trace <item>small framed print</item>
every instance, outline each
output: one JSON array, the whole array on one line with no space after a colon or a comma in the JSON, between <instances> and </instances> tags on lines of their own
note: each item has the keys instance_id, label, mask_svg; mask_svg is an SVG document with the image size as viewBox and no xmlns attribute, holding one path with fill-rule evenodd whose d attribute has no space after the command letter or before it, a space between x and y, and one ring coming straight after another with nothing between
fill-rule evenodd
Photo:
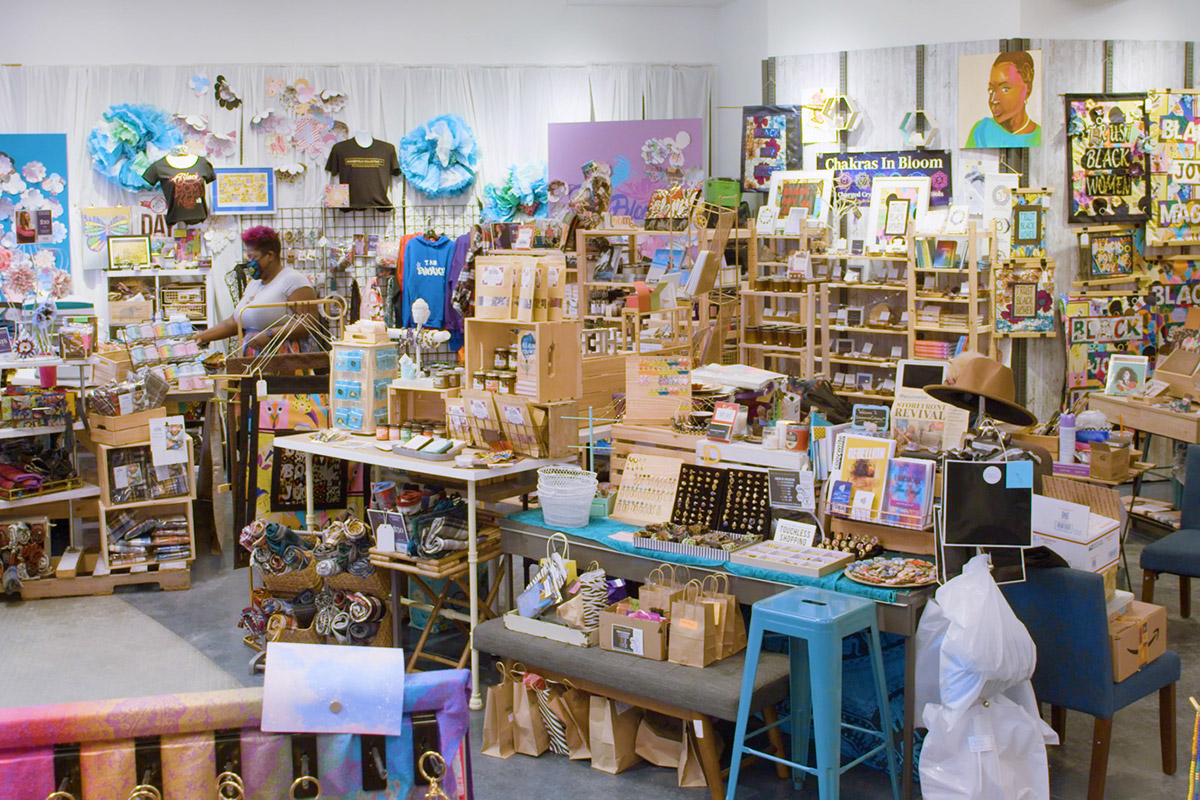
<instances>
[{"instance_id":1,"label":"small framed print","mask_svg":"<svg viewBox=\"0 0 1200 800\"><path fill-rule=\"evenodd\" d=\"M846 325L852 327L861 327L863 323L863 307L846 307Z\"/></svg>"},{"instance_id":2,"label":"small framed print","mask_svg":"<svg viewBox=\"0 0 1200 800\"><path fill-rule=\"evenodd\" d=\"M1013 245L1020 246L1040 246L1043 240L1044 210L1043 206L1018 206L1014 209L1013 240Z\"/></svg>"},{"instance_id":3,"label":"small framed print","mask_svg":"<svg viewBox=\"0 0 1200 800\"><path fill-rule=\"evenodd\" d=\"M910 214L911 199L894 199L887 202L885 225L885 236L904 236L907 232Z\"/></svg>"},{"instance_id":4,"label":"small framed print","mask_svg":"<svg viewBox=\"0 0 1200 800\"><path fill-rule=\"evenodd\" d=\"M860 239L855 239L851 241L850 255L861 256L864 252L864 240Z\"/></svg>"},{"instance_id":5,"label":"small framed print","mask_svg":"<svg viewBox=\"0 0 1200 800\"><path fill-rule=\"evenodd\" d=\"M855 385L858 391L865 392L869 392L873 386L873 374L866 372L861 372L856 375Z\"/></svg>"},{"instance_id":6,"label":"small framed print","mask_svg":"<svg viewBox=\"0 0 1200 800\"><path fill-rule=\"evenodd\" d=\"M901 267L895 265L887 267L886 280L894 283L901 280Z\"/></svg>"},{"instance_id":7,"label":"small framed print","mask_svg":"<svg viewBox=\"0 0 1200 800\"><path fill-rule=\"evenodd\" d=\"M274 214L276 209L275 173L272 167L222 167L214 169L215 176L211 211L212 215L239 214Z\"/></svg>"},{"instance_id":8,"label":"small framed print","mask_svg":"<svg viewBox=\"0 0 1200 800\"><path fill-rule=\"evenodd\" d=\"M873 342L864 342L862 346L860 351L863 356L868 357L872 356L873 352Z\"/></svg>"},{"instance_id":9,"label":"small framed print","mask_svg":"<svg viewBox=\"0 0 1200 800\"><path fill-rule=\"evenodd\" d=\"M897 345L892 347L891 352L891 358L895 360L903 359L903 346Z\"/></svg>"},{"instance_id":10,"label":"small framed print","mask_svg":"<svg viewBox=\"0 0 1200 800\"><path fill-rule=\"evenodd\" d=\"M853 349L853 341L850 339L838 339L833 341L834 350L835 354L842 355L849 355Z\"/></svg>"},{"instance_id":11,"label":"small framed print","mask_svg":"<svg viewBox=\"0 0 1200 800\"><path fill-rule=\"evenodd\" d=\"M776 220L777 212L775 207L768 204L760 207L757 216L757 230L761 233L768 233L774 230Z\"/></svg>"},{"instance_id":12,"label":"small framed print","mask_svg":"<svg viewBox=\"0 0 1200 800\"><path fill-rule=\"evenodd\" d=\"M150 246L150 237L146 235L109 236L107 241L108 251L108 270L123 270L147 268L151 265Z\"/></svg>"},{"instance_id":13,"label":"small framed print","mask_svg":"<svg viewBox=\"0 0 1200 800\"><path fill-rule=\"evenodd\" d=\"M922 291L929 293L936 292L936 278L932 275L927 275L924 279L922 289Z\"/></svg>"},{"instance_id":14,"label":"small framed print","mask_svg":"<svg viewBox=\"0 0 1200 800\"><path fill-rule=\"evenodd\" d=\"M1012 310L1011 314L1014 320L1031 318L1037 316L1036 306L1038 285L1036 282L1015 282L1011 284L1012 300Z\"/></svg>"}]
</instances>

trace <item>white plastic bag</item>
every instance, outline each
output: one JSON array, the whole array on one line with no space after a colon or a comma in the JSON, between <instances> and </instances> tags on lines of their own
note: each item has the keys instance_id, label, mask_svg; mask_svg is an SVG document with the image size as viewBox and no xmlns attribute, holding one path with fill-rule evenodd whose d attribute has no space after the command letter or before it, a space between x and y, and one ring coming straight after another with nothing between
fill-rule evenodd
<instances>
[{"instance_id":1,"label":"white plastic bag","mask_svg":"<svg viewBox=\"0 0 1200 800\"><path fill-rule=\"evenodd\" d=\"M965 709L951 711L941 705L927 705L923 720L929 731L922 748L919 770L923 800L1050 800L1047 757L1043 738L1037 731L1045 725L1021 706L1003 695L974 703Z\"/></svg>"},{"instance_id":2,"label":"white plastic bag","mask_svg":"<svg viewBox=\"0 0 1200 800\"><path fill-rule=\"evenodd\" d=\"M963 710L979 699L997 695L1021 682L1031 679L1036 665L1036 648L1028 632L1009 606L988 570L988 556L982 555L969 560L961 575L950 580L935 593L936 602L949 621L940 647L940 703L951 710Z\"/></svg>"}]
</instances>

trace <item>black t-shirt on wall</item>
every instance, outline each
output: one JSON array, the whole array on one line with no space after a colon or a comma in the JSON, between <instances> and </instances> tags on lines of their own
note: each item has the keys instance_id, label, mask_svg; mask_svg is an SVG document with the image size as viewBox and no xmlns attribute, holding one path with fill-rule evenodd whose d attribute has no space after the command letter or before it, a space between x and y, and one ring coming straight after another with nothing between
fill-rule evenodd
<instances>
[{"instance_id":1,"label":"black t-shirt on wall","mask_svg":"<svg viewBox=\"0 0 1200 800\"><path fill-rule=\"evenodd\" d=\"M212 164L201 156L193 165L182 169L173 167L165 157L153 163L142 176L152 186L161 184L168 209L165 216L167 224L173 225L178 222L193 224L203 222L208 216L205 194L205 184L216 180Z\"/></svg>"},{"instance_id":2,"label":"black t-shirt on wall","mask_svg":"<svg viewBox=\"0 0 1200 800\"><path fill-rule=\"evenodd\" d=\"M392 208L388 195L392 176L399 176L401 172L395 147L389 143L374 139L369 147L363 148L353 138L333 145L325 168L328 172L339 175L340 181L349 185L349 200L351 208Z\"/></svg>"}]
</instances>

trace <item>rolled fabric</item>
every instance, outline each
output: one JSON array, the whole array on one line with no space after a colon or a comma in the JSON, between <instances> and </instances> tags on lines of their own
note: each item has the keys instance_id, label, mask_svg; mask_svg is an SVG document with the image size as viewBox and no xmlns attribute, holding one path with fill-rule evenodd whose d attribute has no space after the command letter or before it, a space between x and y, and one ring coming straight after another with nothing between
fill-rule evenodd
<instances>
[{"instance_id":1,"label":"rolled fabric","mask_svg":"<svg viewBox=\"0 0 1200 800\"><path fill-rule=\"evenodd\" d=\"M334 558L327 558L316 561L316 570L317 574L323 577L328 577L336 574L341 571L336 561Z\"/></svg>"},{"instance_id":2,"label":"rolled fabric","mask_svg":"<svg viewBox=\"0 0 1200 800\"><path fill-rule=\"evenodd\" d=\"M349 563L347 571L359 578L365 578L369 577L375 573L376 567L368 559L362 559Z\"/></svg>"},{"instance_id":3,"label":"rolled fabric","mask_svg":"<svg viewBox=\"0 0 1200 800\"><path fill-rule=\"evenodd\" d=\"M18 568L15 566L10 566L4 570L2 582L4 592L11 594L19 592L22 586L22 580L20 577Z\"/></svg>"},{"instance_id":4,"label":"rolled fabric","mask_svg":"<svg viewBox=\"0 0 1200 800\"><path fill-rule=\"evenodd\" d=\"M314 620L313 624L319 634L324 635L331 635L332 631L332 624L337 612L331 607L319 608Z\"/></svg>"},{"instance_id":5,"label":"rolled fabric","mask_svg":"<svg viewBox=\"0 0 1200 800\"><path fill-rule=\"evenodd\" d=\"M379 622L361 622L350 625L349 636L351 641L356 644L361 643L366 644L373 640L379 631Z\"/></svg>"}]
</instances>

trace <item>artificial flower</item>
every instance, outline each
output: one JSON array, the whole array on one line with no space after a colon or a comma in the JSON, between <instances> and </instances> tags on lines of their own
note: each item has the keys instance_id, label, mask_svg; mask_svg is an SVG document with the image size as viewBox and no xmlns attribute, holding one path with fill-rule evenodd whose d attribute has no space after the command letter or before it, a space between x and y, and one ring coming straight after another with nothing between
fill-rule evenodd
<instances>
[{"instance_id":1,"label":"artificial flower","mask_svg":"<svg viewBox=\"0 0 1200 800\"><path fill-rule=\"evenodd\" d=\"M279 94L286 84L282 79L276 78L267 78L266 85L267 95L270 97L274 97Z\"/></svg>"},{"instance_id":2,"label":"artificial flower","mask_svg":"<svg viewBox=\"0 0 1200 800\"><path fill-rule=\"evenodd\" d=\"M0 247L0 273L8 269L11 264L12 257L10 251Z\"/></svg>"},{"instance_id":3,"label":"artificial flower","mask_svg":"<svg viewBox=\"0 0 1200 800\"><path fill-rule=\"evenodd\" d=\"M211 82L207 75L200 73L193 76L189 82L190 87L194 94L198 96L203 96L209 89Z\"/></svg>"},{"instance_id":4,"label":"artificial flower","mask_svg":"<svg viewBox=\"0 0 1200 800\"><path fill-rule=\"evenodd\" d=\"M69 271L59 269L53 277L50 292L50 298L60 298L68 296L72 289L72 277Z\"/></svg>"},{"instance_id":5,"label":"artificial flower","mask_svg":"<svg viewBox=\"0 0 1200 800\"><path fill-rule=\"evenodd\" d=\"M210 133L205 140L205 148L208 154L212 156L221 158L231 156L235 153L237 148L236 137L236 131L232 131L228 134Z\"/></svg>"},{"instance_id":6,"label":"artificial flower","mask_svg":"<svg viewBox=\"0 0 1200 800\"><path fill-rule=\"evenodd\" d=\"M400 143L400 158L401 170L412 185L423 195L433 198L462 194L474 181L479 158L475 134L462 118L455 115L443 115L415 128L403 137Z\"/></svg>"},{"instance_id":7,"label":"artificial flower","mask_svg":"<svg viewBox=\"0 0 1200 800\"><path fill-rule=\"evenodd\" d=\"M62 216L64 210L61 203L54 199L48 198L43 200L42 208L45 209L50 210L52 218L57 218Z\"/></svg>"},{"instance_id":8,"label":"artificial flower","mask_svg":"<svg viewBox=\"0 0 1200 800\"><path fill-rule=\"evenodd\" d=\"M22 174L25 179L32 183L37 183L43 180L46 176L46 168L41 162L36 160L26 163L22 169Z\"/></svg>"},{"instance_id":9,"label":"artificial flower","mask_svg":"<svg viewBox=\"0 0 1200 800\"><path fill-rule=\"evenodd\" d=\"M16 207L32 211L45 208L45 198L39 189L28 189L21 193L21 198Z\"/></svg>"},{"instance_id":10,"label":"artificial flower","mask_svg":"<svg viewBox=\"0 0 1200 800\"><path fill-rule=\"evenodd\" d=\"M0 248L4 248L9 251L16 246L16 239L15 234L11 231L7 231L0 235Z\"/></svg>"},{"instance_id":11,"label":"artificial flower","mask_svg":"<svg viewBox=\"0 0 1200 800\"><path fill-rule=\"evenodd\" d=\"M17 302L21 301L36 288L36 280L32 269L27 265L13 263L3 274L3 292L6 299L12 302Z\"/></svg>"},{"instance_id":12,"label":"artificial flower","mask_svg":"<svg viewBox=\"0 0 1200 800\"><path fill-rule=\"evenodd\" d=\"M49 249L41 249L36 252L32 258L34 268L40 270L53 270L56 265L56 257L55 252Z\"/></svg>"},{"instance_id":13,"label":"artificial flower","mask_svg":"<svg viewBox=\"0 0 1200 800\"><path fill-rule=\"evenodd\" d=\"M52 195L57 195L62 193L65 189L65 181L62 176L56 173L51 173L41 184L42 189Z\"/></svg>"},{"instance_id":14,"label":"artificial flower","mask_svg":"<svg viewBox=\"0 0 1200 800\"><path fill-rule=\"evenodd\" d=\"M273 133L268 137L266 145L268 152L272 155L278 157L284 156L290 151L291 147L288 136L281 133Z\"/></svg>"},{"instance_id":15,"label":"artificial flower","mask_svg":"<svg viewBox=\"0 0 1200 800\"><path fill-rule=\"evenodd\" d=\"M15 207L13 201L7 197L0 196L0 218L5 219L10 218Z\"/></svg>"},{"instance_id":16,"label":"artificial flower","mask_svg":"<svg viewBox=\"0 0 1200 800\"><path fill-rule=\"evenodd\" d=\"M16 171L10 173L4 181L0 185L0 192L16 195L25 191L27 184Z\"/></svg>"},{"instance_id":17,"label":"artificial flower","mask_svg":"<svg viewBox=\"0 0 1200 800\"><path fill-rule=\"evenodd\" d=\"M0 151L0 178L6 178L14 169L14 164L10 156Z\"/></svg>"},{"instance_id":18,"label":"artificial flower","mask_svg":"<svg viewBox=\"0 0 1200 800\"><path fill-rule=\"evenodd\" d=\"M52 237L51 241L56 244L64 242L67 237L67 228L63 223L56 221L52 223Z\"/></svg>"},{"instance_id":19,"label":"artificial flower","mask_svg":"<svg viewBox=\"0 0 1200 800\"><path fill-rule=\"evenodd\" d=\"M220 106L227 109L234 109L241 105L242 101L234 92L223 75L218 75L214 87L214 96Z\"/></svg>"},{"instance_id":20,"label":"artificial flower","mask_svg":"<svg viewBox=\"0 0 1200 800\"><path fill-rule=\"evenodd\" d=\"M145 190L151 188L141 176L152 162L182 142L182 137L167 113L152 106L123 104L109 107L102 115L102 121L88 135L88 145L95 169L116 185L133 190Z\"/></svg>"}]
</instances>

